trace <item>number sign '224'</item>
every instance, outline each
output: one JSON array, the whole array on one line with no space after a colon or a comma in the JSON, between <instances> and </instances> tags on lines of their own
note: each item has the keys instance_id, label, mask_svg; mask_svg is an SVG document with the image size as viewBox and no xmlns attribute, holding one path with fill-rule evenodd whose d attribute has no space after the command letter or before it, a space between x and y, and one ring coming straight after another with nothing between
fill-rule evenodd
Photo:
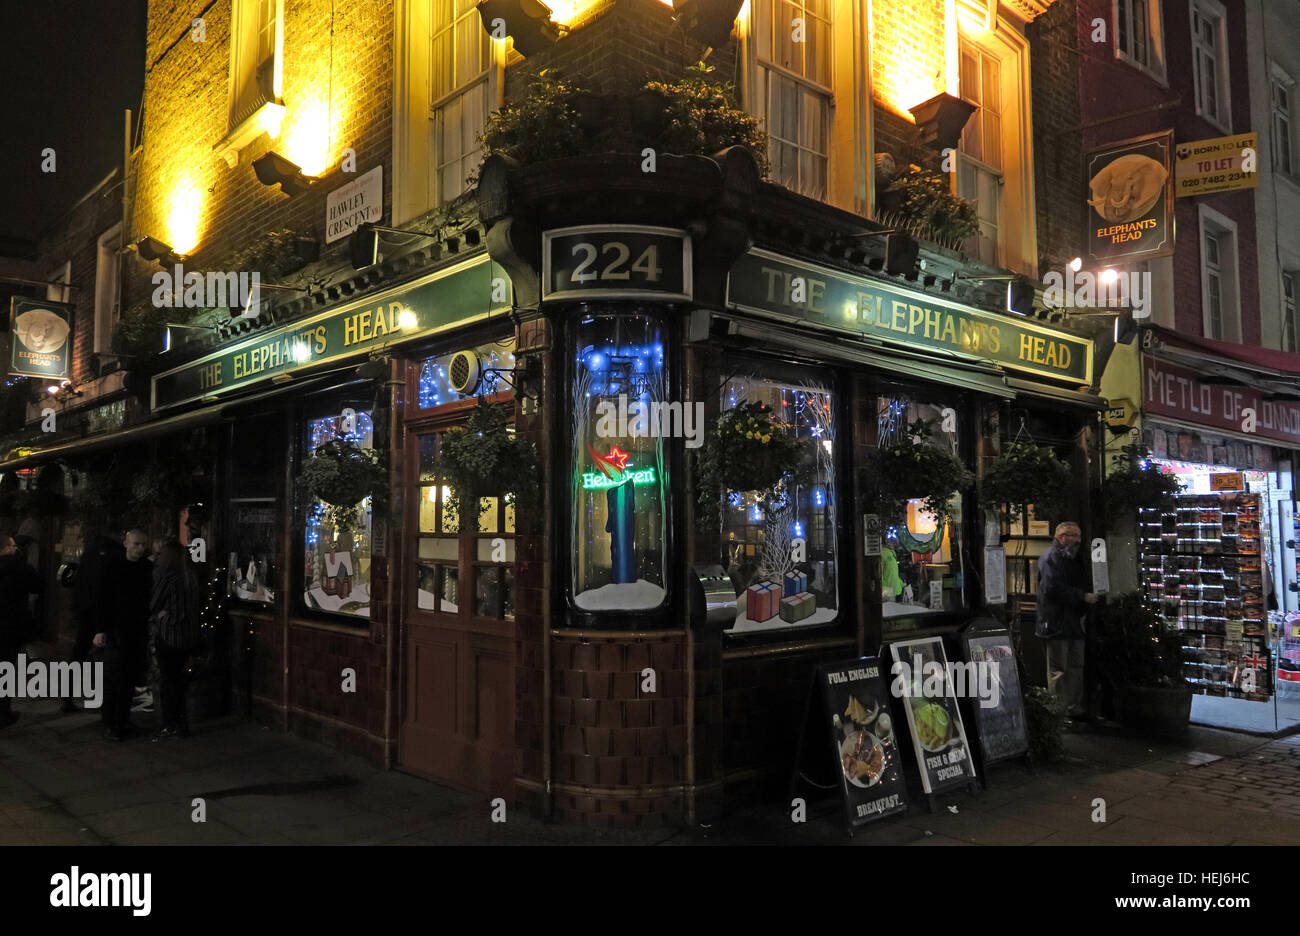
<instances>
[{"instance_id":1,"label":"number sign '224'","mask_svg":"<svg viewBox=\"0 0 1300 936\"><path fill-rule=\"evenodd\" d=\"M678 229L639 226L595 225L551 230L543 233L543 299L632 298L693 299L690 235Z\"/></svg>"}]
</instances>

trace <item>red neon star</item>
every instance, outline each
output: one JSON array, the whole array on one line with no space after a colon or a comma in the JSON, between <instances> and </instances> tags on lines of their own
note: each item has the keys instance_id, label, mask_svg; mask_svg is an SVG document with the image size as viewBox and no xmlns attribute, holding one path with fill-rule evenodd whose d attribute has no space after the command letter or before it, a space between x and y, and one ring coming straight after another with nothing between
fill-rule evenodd
<instances>
[{"instance_id":1,"label":"red neon star","mask_svg":"<svg viewBox=\"0 0 1300 936\"><path fill-rule=\"evenodd\" d=\"M627 461L629 454L621 450L617 446L613 446L609 454L605 458L612 464L616 465L620 471L625 470Z\"/></svg>"}]
</instances>

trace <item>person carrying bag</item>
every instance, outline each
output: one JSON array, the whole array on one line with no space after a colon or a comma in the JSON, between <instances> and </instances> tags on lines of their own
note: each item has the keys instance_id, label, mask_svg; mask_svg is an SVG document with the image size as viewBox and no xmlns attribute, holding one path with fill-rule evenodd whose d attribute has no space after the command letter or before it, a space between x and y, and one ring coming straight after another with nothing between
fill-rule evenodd
<instances>
[{"instance_id":1,"label":"person carrying bag","mask_svg":"<svg viewBox=\"0 0 1300 936\"><path fill-rule=\"evenodd\" d=\"M189 658L200 644L199 584L186 550L176 539L164 543L156 563L151 604L150 625L154 641L159 678L162 726L152 740L190 736L186 708L188 689L186 673Z\"/></svg>"}]
</instances>

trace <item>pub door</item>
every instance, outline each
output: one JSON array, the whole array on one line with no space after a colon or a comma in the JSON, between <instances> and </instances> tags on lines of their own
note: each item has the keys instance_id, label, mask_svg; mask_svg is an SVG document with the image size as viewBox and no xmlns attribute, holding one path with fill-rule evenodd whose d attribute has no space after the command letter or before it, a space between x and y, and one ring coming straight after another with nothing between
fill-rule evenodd
<instances>
[{"instance_id":1,"label":"pub door","mask_svg":"<svg viewBox=\"0 0 1300 936\"><path fill-rule=\"evenodd\" d=\"M443 434L451 425L446 419L408 424L405 458L408 478L412 478L406 499L403 552L405 558L403 710L398 757L402 767L461 787L495 795L510 794L514 771L514 510L492 497L479 502L477 524L466 522L474 506L464 501L458 514L448 502L453 491L430 471Z\"/></svg>"}]
</instances>

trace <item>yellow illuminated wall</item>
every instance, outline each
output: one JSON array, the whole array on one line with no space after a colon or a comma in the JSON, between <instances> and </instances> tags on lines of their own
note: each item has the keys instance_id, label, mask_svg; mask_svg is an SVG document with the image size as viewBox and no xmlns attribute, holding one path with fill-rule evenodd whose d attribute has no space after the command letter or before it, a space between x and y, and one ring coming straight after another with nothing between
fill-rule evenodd
<instances>
[{"instance_id":1,"label":"yellow illuminated wall","mask_svg":"<svg viewBox=\"0 0 1300 936\"><path fill-rule=\"evenodd\" d=\"M942 92L955 90L955 70L950 60L948 31L956 28L952 0L872 0L872 80L873 96L888 109L912 123L910 108Z\"/></svg>"}]
</instances>

